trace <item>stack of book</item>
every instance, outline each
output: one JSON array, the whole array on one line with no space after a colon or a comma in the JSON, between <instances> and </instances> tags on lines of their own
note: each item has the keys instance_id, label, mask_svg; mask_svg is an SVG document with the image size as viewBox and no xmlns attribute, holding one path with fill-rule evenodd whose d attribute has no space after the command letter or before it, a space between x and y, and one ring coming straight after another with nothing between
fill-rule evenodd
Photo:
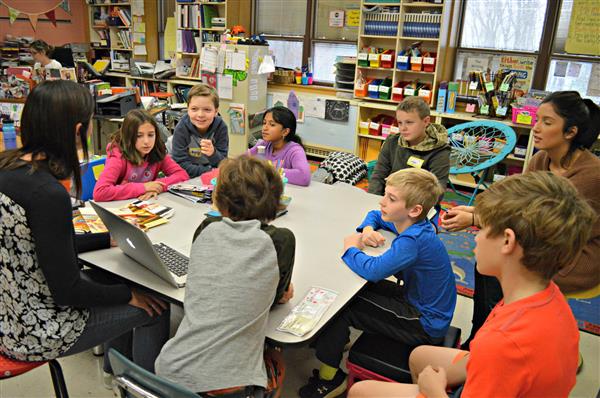
<instances>
[{"instance_id":1,"label":"stack of book","mask_svg":"<svg viewBox=\"0 0 600 398\"><path fill-rule=\"evenodd\" d=\"M212 203L212 193L213 191L212 186L198 186L190 184L174 184L169 187L169 192L173 194L193 202L196 203Z\"/></svg>"},{"instance_id":2,"label":"stack of book","mask_svg":"<svg viewBox=\"0 0 600 398\"><path fill-rule=\"evenodd\" d=\"M124 207L107 209L145 231L151 228L167 223L169 218L174 215L174 209L170 207L155 203L137 200ZM109 232L95 212L92 207L81 207L73 211L73 223L76 234Z\"/></svg>"}]
</instances>

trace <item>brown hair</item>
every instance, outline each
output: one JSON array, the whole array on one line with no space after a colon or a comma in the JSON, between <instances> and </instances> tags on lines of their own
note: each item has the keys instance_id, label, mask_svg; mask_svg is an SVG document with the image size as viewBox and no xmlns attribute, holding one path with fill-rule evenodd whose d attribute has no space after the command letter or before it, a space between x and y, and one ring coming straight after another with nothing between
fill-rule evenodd
<instances>
[{"instance_id":1,"label":"brown hair","mask_svg":"<svg viewBox=\"0 0 600 398\"><path fill-rule=\"evenodd\" d=\"M226 159L221 162L219 169L219 175L214 197L215 203L218 209L234 221L257 219L263 222L269 222L275 218L280 205L280 199L283 192L283 183L281 177L267 161L245 156L241 156L234 159Z\"/></svg>"},{"instance_id":2,"label":"brown hair","mask_svg":"<svg viewBox=\"0 0 600 398\"><path fill-rule=\"evenodd\" d=\"M420 97L416 96L408 96L401 102L397 105L396 111L411 112L415 111L419 116L422 119L430 115L430 108L428 104Z\"/></svg>"},{"instance_id":3,"label":"brown hair","mask_svg":"<svg viewBox=\"0 0 600 398\"><path fill-rule=\"evenodd\" d=\"M421 205L423 209L416 221L420 221L426 218L429 211L438 201L444 191L436 176L427 170L412 168L407 168L396 171L386 178L386 185L394 187L402 190L402 195L405 202L405 206L409 208L417 205Z\"/></svg>"},{"instance_id":4,"label":"brown hair","mask_svg":"<svg viewBox=\"0 0 600 398\"><path fill-rule=\"evenodd\" d=\"M166 149L165 145L161 139L159 133L159 127L153 116L145 110L135 109L128 112L124 119L121 129L115 133L112 138L111 149L113 145L117 145L120 149L123 157L127 160L135 165L141 165L145 160L136 149L137 134L140 126L145 123L150 123L153 127L155 131L155 144L151 151L148 155L147 160L150 164L162 161L166 155Z\"/></svg>"},{"instance_id":5,"label":"brown hair","mask_svg":"<svg viewBox=\"0 0 600 398\"><path fill-rule=\"evenodd\" d=\"M43 53L47 56L50 57L54 49L54 47L49 45L49 44L42 40L34 40L30 45L30 50L33 50L39 53Z\"/></svg>"},{"instance_id":6,"label":"brown hair","mask_svg":"<svg viewBox=\"0 0 600 398\"><path fill-rule=\"evenodd\" d=\"M219 106L219 97L216 91L212 86L202 83L193 86L189 91L187 95L187 99L188 105L192 98L196 96L210 97L214 105L218 110Z\"/></svg>"},{"instance_id":7,"label":"brown hair","mask_svg":"<svg viewBox=\"0 0 600 398\"><path fill-rule=\"evenodd\" d=\"M518 243L523 249L522 263L529 271L537 273L545 279L550 279L563 267L572 263L590 237L592 226L597 216L587 202L579 196L577 191L566 178L555 175L549 172L531 172L520 175L513 175L493 184L477 197L476 212L483 227L489 228L488 236L493 237L501 236L504 230L508 228L514 231Z\"/></svg>"}]
</instances>

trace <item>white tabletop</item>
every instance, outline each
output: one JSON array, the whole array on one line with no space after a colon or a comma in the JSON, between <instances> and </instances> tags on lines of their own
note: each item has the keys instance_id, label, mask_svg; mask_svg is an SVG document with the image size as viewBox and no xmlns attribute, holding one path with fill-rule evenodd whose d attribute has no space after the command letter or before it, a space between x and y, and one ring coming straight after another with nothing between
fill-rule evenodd
<instances>
[{"instance_id":1,"label":"white tabletop","mask_svg":"<svg viewBox=\"0 0 600 398\"><path fill-rule=\"evenodd\" d=\"M369 194L358 188L344 184L329 185L313 182L308 188L287 185L285 194L292 198L287 214L275 220L272 225L289 228L296 236L296 254L292 280L296 294L289 303L275 306L270 313L267 337L281 343L298 343L309 339L361 289L365 281L350 270L341 259L344 237L352 233L361 222L368 211L378 207L379 196ZM163 242L185 254L189 254L194 232L211 206L196 204L170 194L161 194L158 199L160 203L175 208L175 213L169 223L149 230L148 235L153 242ZM185 288L175 288L124 254L117 247L81 254L80 258L86 262L150 289L176 302L183 302ZM281 321L304 296L313 285L337 291L338 296L313 331L301 337L275 330ZM108 207L123 207L129 200L102 204ZM389 246L389 238L384 247L373 252L380 252Z\"/></svg>"}]
</instances>

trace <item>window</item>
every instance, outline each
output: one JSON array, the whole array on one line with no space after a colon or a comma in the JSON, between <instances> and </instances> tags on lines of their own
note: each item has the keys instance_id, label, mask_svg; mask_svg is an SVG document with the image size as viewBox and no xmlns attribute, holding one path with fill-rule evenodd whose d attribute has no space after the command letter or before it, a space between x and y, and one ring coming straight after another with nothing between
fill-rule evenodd
<instances>
[{"instance_id":1,"label":"window","mask_svg":"<svg viewBox=\"0 0 600 398\"><path fill-rule=\"evenodd\" d=\"M559 2L544 0L486 0L465 0L460 37L455 66L455 79L465 79L468 72L475 65L482 65L493 70L503 66L502 61L503 57L512 57L520 61L526 70L530 87L549 91L568 90L576 90L584 97L600 103L600 41L591 39L589 46L593 48L586 54L567 54L569 29L575 0L563 0ZM581 2L583 7L593 7L593 2ZM589 11L574 10L581 14Z\"/></svg>"},{"instance_id":2,"label":"window","mask_svg":"<svg viewBox=\"0 0 600 398\"><path fill-rule=\"evenodd\" d=\"M332 84L335 80L334 70L336 58L340 56L356 56L357 51L356 44L358 36L358 23L360 16L360 0L255 0L254 14L255 24L254 32L264 34L269 42L271 50L275 58L275 66L289 68L299 68L311 64L314 81L323 84Z\"/></svg>"},{"instance_id":3,"label":"window","mask_svg":"<svg viewBox=\"0 0 600 398\"><path fill-rule=\"evenodd\" d=\"M489 1L467 0L464 11L464 20L461 41L461 47L534 52L538 51L542 34L547 0L523 0L513 1L495 0Z\"/></svg>"}]
</instances>

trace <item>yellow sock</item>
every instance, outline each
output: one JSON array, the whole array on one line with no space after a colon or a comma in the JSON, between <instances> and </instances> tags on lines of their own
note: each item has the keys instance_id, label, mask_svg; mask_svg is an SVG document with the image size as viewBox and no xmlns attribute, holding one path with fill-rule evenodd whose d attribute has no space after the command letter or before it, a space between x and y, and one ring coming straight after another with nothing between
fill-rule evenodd
<instances>
[{"instance_id":1,"label":"yellow sock","mask_svg":"<svg viewBox=\"0 0 600 398\"><path fill-rule=\"evenodd\" d=\"M337 372L337 368L332 367L322 363L319 371L319 375L320 379L324 380L329 381L333 380Z\"/></svg>"}]
</instances>

